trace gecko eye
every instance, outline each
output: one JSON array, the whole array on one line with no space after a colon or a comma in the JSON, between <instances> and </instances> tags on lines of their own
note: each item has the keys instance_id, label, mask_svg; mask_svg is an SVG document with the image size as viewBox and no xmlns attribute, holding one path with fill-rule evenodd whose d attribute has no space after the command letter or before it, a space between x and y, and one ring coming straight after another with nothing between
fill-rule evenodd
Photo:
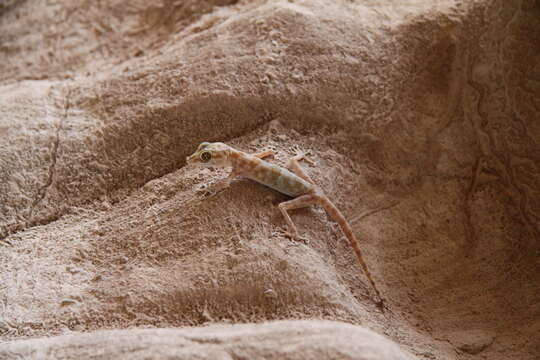
<instances>
[{"instance_id":1,"label":"gecko eye","mask_svg":"<svg viewBox=\"0 0 540 360\"><path fill-rule=\"evenodd\" d=\"M212 157L210 152L209 151L205 151L200 154L200 158L202 162L206 162L210 161L211 157Z\"/></svg>"}]
</instances>

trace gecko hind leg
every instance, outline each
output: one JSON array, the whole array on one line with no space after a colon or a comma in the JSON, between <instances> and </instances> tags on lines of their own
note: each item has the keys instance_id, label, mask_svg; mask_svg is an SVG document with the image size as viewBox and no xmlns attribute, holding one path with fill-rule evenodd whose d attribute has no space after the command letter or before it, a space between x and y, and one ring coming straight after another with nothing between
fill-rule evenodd
<instances>
[{"instance_id":1,"label":"gecko hind leg","mask_svg":"<svg viewBox=\"0 0 540 360\"><path fill-rule=\"evenodd\" d=\"M300 160L305 159L307 162L308 160L303 153L302 153L290 158L289 159L286 166L289 169L298 176L312 184L315 184L313 180L310 177L302 168L299 163ZM314 163L310 160L308 161L312 164Z\"/></svg>"},{"instance_id":2,"label":"gecko hind leg","mask_svg":"<svg viewBox=\"0 0 540 360\"><path fill-rule=\"evenodd\" d=\"M256 157L260 159L263 159L270 156L274 156L275 154L276 153L272 150L266 150L261 152L252 154L252 156Z\"/></svg>"},{"instance_id":3,"label":"gecko hind leg","mask_svg":"<svg viewBox=\"0 0 540 360\"><path fill-rule=\"evenodd\" d=\"M287 211L310 206L314 204L318 201L316 197L310 194L302 195L298 197L291 200L280 203L278 206L281 212L287 223L289 229L285 234L295 240L303 240L299 235L296 227Z\"/></svg>"}]
</instances>

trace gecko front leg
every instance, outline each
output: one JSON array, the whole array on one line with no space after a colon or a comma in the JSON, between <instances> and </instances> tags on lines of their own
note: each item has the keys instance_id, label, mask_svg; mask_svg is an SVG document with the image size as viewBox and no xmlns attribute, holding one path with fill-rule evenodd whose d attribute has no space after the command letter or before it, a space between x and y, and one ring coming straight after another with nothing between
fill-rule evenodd
<instances>
[{"instance_id":1,"label":"gecko front leg","mask_svg":"<svg viewBox=\"0 0 540 360\"><path fill-rule=\"evenodd\" d=\"M213 196L227 189L230 185L233 180L238 177L242 175L242 171L237 168L233 166L231 173L225 178L220 180L214 184L209 192L208 191L209 196ZM257 153L251 155L255 157L262 159L270 156L274 156L275 154L273 150L267 150Z\"/></svg>"},{"instance_id":2,"label":"gecko front leg","mask_svg":"<svg viewBox=\"0 0 540 360\"><path fill-rule=\"evenodd\" d=\"M231 172L228 176L228 177L219 181L215 186L217 187L218 191L222 191L229 187L231 182L236 178L242 175L242 172L235 167L234 166ZM252 154L254 157L262 159L270 156L274 156L275 154L273 150L266 150L261 152Z\"/></svg>"},{"instance_id":3,"label":"gecko front leg","mask_svg":"<svg viewBox=\"0 0 540 360\"><path fill-rule=\"evenodd\" d=\"M214 195L228 188L233 180L240 175L240 172L233 168L229 175L225 178L220 180L213 185L212 188Z\"/></svg>"}]
</instances>

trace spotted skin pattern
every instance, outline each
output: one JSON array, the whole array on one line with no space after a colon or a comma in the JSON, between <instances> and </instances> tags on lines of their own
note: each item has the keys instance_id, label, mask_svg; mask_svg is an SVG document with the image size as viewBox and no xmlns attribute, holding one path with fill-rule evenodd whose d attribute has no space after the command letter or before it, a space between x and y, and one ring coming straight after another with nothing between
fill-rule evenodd
<instances>
[{"instance_id":1,"label":"spotted skin pattern","mask_svg":"<svg viewBox=\"0 0 540 360\"><path fill-rule=\"evenodd\" d=\"M287 211L293 209L316 205L322 206L330 217L336 221L349 241L363 270L366 274L377 296L377 305L383 310L384 306L382 297L363 258L358 242L349 224L343 215L306 173L302 169L298 163L304 156L300 154L290 159L287 164L287 169L263 160L263 158L274 155L272 151L266 151L254 154L249 154L235 149L221 142L210 143L205 141L199 145L196 152L186 159L187 163L200 166L229 167L233 168L230 175L214 186L216 191L223 190L229 186L231 181L236 177L243 176L276 190L293 198L292 200L282 202L278 206L288 225L289 229L288 235L294 239L299 239L298 231Z\"/></svg>"},{"instance_id":2,"label":"spotted skin pattern","mask_svg":"<svg viewBox=\"0 0 540 360\"><path fill-rule=\"evenodd\" d=\"M297 197L310 191L313 187L313 185L286 169L273 164L256 157L251 156L247 154L238 152L232 154L232 159L233 167L241 168L245 177L267 186L292 197Z\"/></svg>"}]
</instances>

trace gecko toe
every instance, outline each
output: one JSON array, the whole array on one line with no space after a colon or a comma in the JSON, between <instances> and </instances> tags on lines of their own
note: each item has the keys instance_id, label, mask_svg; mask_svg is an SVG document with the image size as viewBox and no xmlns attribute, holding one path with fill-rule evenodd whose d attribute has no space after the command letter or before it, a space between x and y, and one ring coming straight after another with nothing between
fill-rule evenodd
<instances>
[{"instance_id":1,"label":"gecko toe","mask_svg":"<svg viewBox=\"0 0 540 360\"><path fill-rule=\"evenodd\" d=\"M298 233L292 232L285 230L281 230L282 234L287 238L296 242L301 242L305 244L309 244L309 239L299 235Z\"/></svg>"}]
</instances>

